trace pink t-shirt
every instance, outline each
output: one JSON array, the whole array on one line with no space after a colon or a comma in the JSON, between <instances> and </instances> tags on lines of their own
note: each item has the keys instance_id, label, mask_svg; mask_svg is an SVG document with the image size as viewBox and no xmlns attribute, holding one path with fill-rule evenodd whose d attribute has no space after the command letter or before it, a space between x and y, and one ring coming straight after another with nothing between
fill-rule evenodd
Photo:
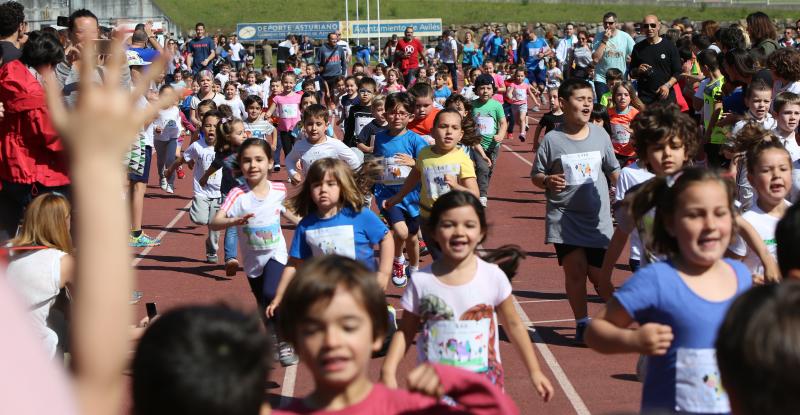
<instances>
[{"instance_id":1,"label":"pink t-shirt","mask_svg":"<svg viewBox=\"0 0 800 415\"><path fill-rule=\"evenodd\" d=\"M507 277L498 266L477 258L478 263L475 276L467 283L456 286L446 284L433 274L430 265L413 274L409 285L402 296L401 303L403 309L418 316L423 324L422 332L417 341L418 358L420 362L442 363L485 374L494 383L502 386L503 382L500 354L496 308L512 294L512 287Z\"/></svg>"},{"instance_id":2,"label":"pink t-shirt","mask_svg":"<svg viewBox=\"0 0 800 415\"><path fill-rule=\"evenodd\" d=\"M286 408L273 410L272 415L306 414L321 415L379 415L407 414L411 413L420 415L429 414L443 415L462 414L487 415L514 415L520 412L512 400L498 388L482 377L456 368L435 364L435 369L445 390L446 395L452 398L456 402L456 406L450 406L429 396L398 389L392 390L379 383L373 385L372 389L364 400L341 410L335 411L328 411L309 408L299 399L293 400Z\"/></svg>"},{"instance_id":3,"label":"pink t-shirt","mask_svg":"<svg viewBox=\"0 0 800 415\"><path fill-rule=\"evenodd\" d=\"M527 104L527 100L528 92L532 86L528 83L524 82L520 84L517 84L513 82L506 83L507 88L513 89L512 96L510 103L514 105L522 105Z\"/></svg>"},{"instance_id":4,"label":"pink t-shirt","mask_svg":"<svg viewBox=\"0 0 800 415\"><path fill-rule=\"evenodd\" d=\"M276 106L275 114L278 118L278 131L282 131L284 132L291 131L300 120L301 116L300 109L300 104L302 95L298 93L293 92L286 95L278 95L274 97L274 102Z\"/></svg>"},{"instance_id":5,"label":"pink t-shirt","mask_svg":"<svg viewBox=\"0 0 800 415\"><path fill-rule=\"evenodd\" d=\"M505 80L503 76L499 74L496 73L492 75L496 89L500 90L498 89L505 87ZM498 92L497 94L493 95L493 99L494 99L502 104L504 102L504 98L503 94Z\"/></svg>"}]
</instances>

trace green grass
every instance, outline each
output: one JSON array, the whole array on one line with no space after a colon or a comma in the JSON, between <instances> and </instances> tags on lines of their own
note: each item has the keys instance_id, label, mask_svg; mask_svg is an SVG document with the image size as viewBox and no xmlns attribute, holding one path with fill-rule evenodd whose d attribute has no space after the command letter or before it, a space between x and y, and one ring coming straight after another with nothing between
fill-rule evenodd
<instances>
[{"instance_id":1,"label":"green grass","mask_svg":"<svg viewBox=\"0 0 800 415\"><path fill-rule=\"evenodd\" d=\"M664 20L687 16L697 21L710 19L720 21L730 21L742 19L751 12L756 11L758 7L671 7L640 5L544 4L526 0L515 2L497 2L453 0L382 0L381 5L381 19L426 18L441 17L445 25L454 24L493 22L599 22L604 12L614 10L622 21L633 21L641 19L644 15L655 13ZM345 20L344 0L240 0L233 2L229 0L153 0L157 5L185 31L191 30L196 22L203 21L210 32L219 29L234 31L237 22L317 21ZM796 18L798 11L778 10L771 7L767 11L772 18ZM359 10L361 18L366 19L366 0L361 0ZM355 0L349 0L350 19L355 19ZM375 1L371 1L371 16L375 18Z\"/></svg>"}]
</instances>

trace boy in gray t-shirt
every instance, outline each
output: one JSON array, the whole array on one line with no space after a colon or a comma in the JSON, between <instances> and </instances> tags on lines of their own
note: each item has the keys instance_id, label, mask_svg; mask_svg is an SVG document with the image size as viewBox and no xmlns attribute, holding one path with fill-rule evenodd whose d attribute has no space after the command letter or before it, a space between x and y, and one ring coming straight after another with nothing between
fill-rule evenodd
<instances>
[{"instance_id":1,"label":"boy in gray t-shirt","mask_svg":"<svg viewBox=\"0 0 800 415\"><path fill-rule=\"evenodd\" d=\"M546 190L546 243L554 243L559 263L564 269L566 292L576 320L576 343L583 343L583 333L589 320L586 302L586 277L594 284L599 295L608 301L614 291L610 279L602 282L599 278L605 252L613 232L610 208L609 189L606 174L616 183L620 169L609 137L605 130L589 123L593 102L593 90L591 84L581 79L569 79L559 87L559 99L564 115L564 122L561 127L546 134L537 152L536 161L531 173L532 182L537 186Z\"/></svg>"}]
</instances>

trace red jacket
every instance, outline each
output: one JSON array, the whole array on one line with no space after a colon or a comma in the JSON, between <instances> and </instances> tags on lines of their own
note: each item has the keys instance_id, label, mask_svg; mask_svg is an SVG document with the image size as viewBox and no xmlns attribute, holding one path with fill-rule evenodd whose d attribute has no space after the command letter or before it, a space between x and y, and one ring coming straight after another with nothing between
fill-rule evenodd
<instances>
[{"instance_id":1,"label":"red jacket","mask_svg":"<svg viewBox=\"0 0 800 415\"><path fill-rule=\"evenodd\" d=\"M0 102L4 103L5 115L0 124L0 179L8 182L24 184L38 183L47 186L58 186L70 184L70 180L67 173L67 160L66 151L62 142L51 122L44 89L24 64L17 60L8 63L0 67Z\"/></svg>"}]
</instances>

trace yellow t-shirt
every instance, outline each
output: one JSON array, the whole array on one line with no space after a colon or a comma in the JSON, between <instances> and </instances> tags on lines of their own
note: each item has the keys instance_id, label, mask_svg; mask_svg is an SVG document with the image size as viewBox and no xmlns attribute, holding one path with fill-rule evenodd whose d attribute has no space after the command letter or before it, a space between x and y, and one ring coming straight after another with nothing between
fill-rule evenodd
<instances>
[{"instance_id":1,"label":"yellow t-shirt","mask_svg":"<svg viewBox=\"0 0 800 415\"><path fill-rule=\"evenodd\" d=\"M445 183L445 175L456 176L459 180L476 177L473 162L462 149L456 148L446 154L436 154L430 145L421 151L416 160L415 168L419 170L421 178L421 188L420 197L421 215L426 218L432 206L438 197L450 191L450 186Z\"/></svg>"}]
</instances>

